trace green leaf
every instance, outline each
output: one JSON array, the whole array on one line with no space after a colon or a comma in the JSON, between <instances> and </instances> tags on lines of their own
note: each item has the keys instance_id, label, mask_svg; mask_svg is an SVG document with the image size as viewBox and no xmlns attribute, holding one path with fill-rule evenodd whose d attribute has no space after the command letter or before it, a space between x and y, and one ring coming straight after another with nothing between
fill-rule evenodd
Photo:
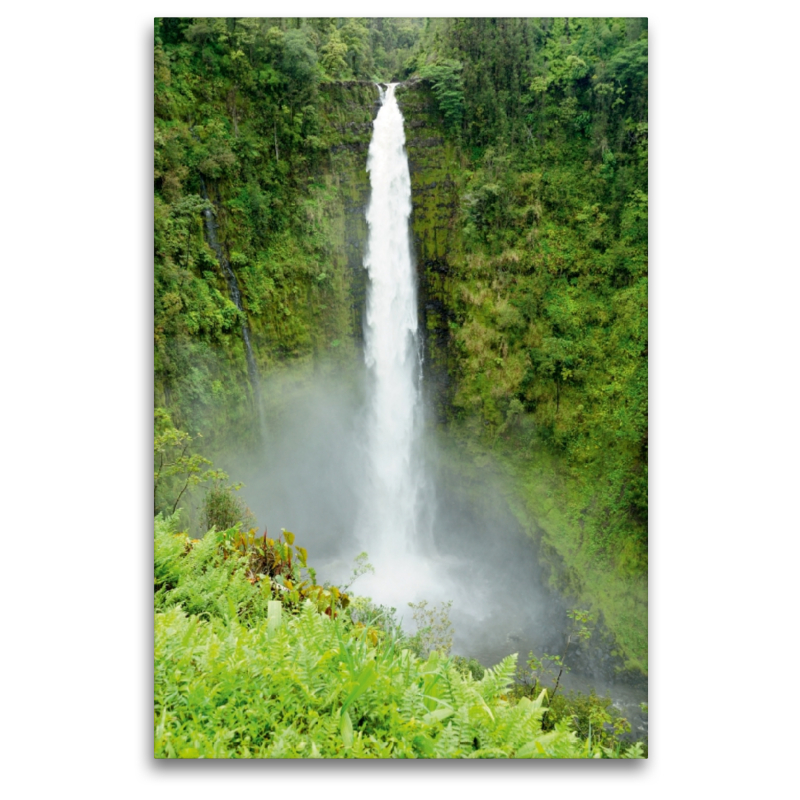
<instances>
[{"instance_id":1,"label":"green leaf","mask_svg":"<svg viewBox=\"0 0 800 800\"><path fill-rule=\"evenodd\" d=\"M268 629L271 634L280 627L281 623L282 606L280 601L268 601Z\"/></svg>"},{"instance_id":2,"label":"green leaf","mask_svg":"<svg viewBox=\"0 0 800 800\"><path fill-rule=\"evenodd\" d=\"M540 747L539 743L534 741L526 744L517 750L514 757L520 759L527 758L531 758L537 750L537 746Z\"/></svg>"},{"instance_id":3,"label":"green leaf","mask_svg":"<svg viewBox=\"0 0 800 800\"><path fill-rule=\"evenodd\" d=\"M346 664L351 674L354 672L355 664L353 657L348 646L344 640L339 626L336 626L335 630L340 647L339 652Z\"/></svg>"},{"instance_id":4,"label":"green leaf","mask_svg":"<svg viewBox=\"0 0 800 800\"><path fill-rule=\"evenodd\" d=\"M351 748L353 743L353 730L352 721L348 712L344 711L341 721L340 728L342 739L347 749Z\"/></svg>"},{"instance_id":5,"label":"green leaf","mask_svg":"<svg viewBox=\"0 0 800 800\"><path fill-rule=\"evenodd\" d=\"M375 667L374 662L370 662L362 671L359 676L358 682L356 686L350 693L345 700L342 706L342 710L346 713L346 709L371 686L377 681L377 673Z\"/></svg>"},{"instance_id":6,"label":"green leaf","mask_svg":"<svg viewBox=\"0 0 800 800\"><path fill-rule=\"evenodd\" d=\"M415 747L423 753L425 757L434 757L435 755L433 739L423 734L419 734L414 736L412 741Z\"/></svg>"},{"instance_id":7,"label":"green leaf","mask_svg":"<svg viewBox=\"0 0 800 800\"><path fill-rule=\"evenodd\" d=\"M440 722L446 719L455 713L453 708L446 707L442 707L426 714L421 720L426 724L432 724L436 722Z\"/></svg>"}]
</instances>

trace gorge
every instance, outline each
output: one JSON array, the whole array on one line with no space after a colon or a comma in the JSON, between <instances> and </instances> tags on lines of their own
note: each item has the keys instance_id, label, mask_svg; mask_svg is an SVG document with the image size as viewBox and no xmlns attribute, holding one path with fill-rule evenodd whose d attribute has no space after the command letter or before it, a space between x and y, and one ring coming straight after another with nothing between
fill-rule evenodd
<instances>
[{"instance_id":1,"label":"gorge","mask_svg":"<svg viewBox=\"0 0 800 800\"><path fill-rule=\"evenodd\" d=\"M163 20L156 27L156 178L155 403L179 430L202 434L201 451L244 485L241 496L271 537L283 528L295 534L325 581L346 583L356 555L365 549L376 572L359 577L351 590L404 613L409 601L452 602L453 651L491 666L510 653L561 653L571 608L590 608L599 622L591 639L571 650L573 688L611 687L630 716L647 694L646 384L647 108L646 23L628 20L495 20L371 23L372 70L401 52L406 61L389 74L374 75L351 38L340 63L333 57L355 25L296 20ZM186 523L199 535L202 490L184 504Z\"/></svg>"}]
</instances>

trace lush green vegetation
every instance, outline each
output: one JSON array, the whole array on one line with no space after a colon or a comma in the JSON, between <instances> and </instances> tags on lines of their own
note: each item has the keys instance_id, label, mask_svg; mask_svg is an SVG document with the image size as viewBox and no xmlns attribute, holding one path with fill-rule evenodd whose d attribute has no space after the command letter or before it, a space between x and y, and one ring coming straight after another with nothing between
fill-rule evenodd
<instances>
[{"instance_id":1,"label":"lush green vegetation","mask_svg":"<svg viewBox=\"0 0 800 800\"><path fill-rule=\"evenodd\" d=\"M155 22L154 234L155 512L169 516L183 506L194 528L228 530L248 512L205 456L227 446L248 447L259 428L258 392L248 369L247 333L258 378L292 363L351 360L359 345L364 288L361 260L366 231L361 211L368 191L364 167L379 80L405 79L399 98L406 118L414 193L414 231L428 336L426 360L445 437L464 480L478 484L490 473L500 477L508 504L531 535L539 538L558 590L599 614L616 639L616 652L629 669L647 672L647 22L640 19L168 19ZM440 674L430 699L401 720L362 699L346 709L352 730L346 745L343 701L358 684L335 682L337 659L320 664L329 688L317 698L303 681L291 687L290 662L274 667L293 721L256 731L226 715L244 714L244 685L256 672L238 660L243 652L297 645L315 653L308 638L340 636L361 654L367 635L345 613L319 620L301 597L283 613L279 635L268 628L271 588L217 573L214 536L174 551L175 578L162 582L156 604L166 663L183 665L161 704L161 754L303 754L300 745L325 755L379 752L374 740L392 730L394 755L468 754L463 743L441 737L453 719L433 718L408 740L408 724L455 702L437 693L457 672L499 720L513 697L505 688L476 689L453 663L412 644L401 669L397 647L379 674L388 699ZM490 726L482 729L477 748L510 754L522 746ZM205 677L197 659L214 649L231 655L228 687L214 691L211 683L228 679L210 663ZM302 728L297 704L313 695L319 728ZM525 730L551 725L541 708L529 710ZM222 741L210 730L216 725L234 734ZM179 541L162 524L162 545Z\"/></svg>"},{"instance_id":2,"label":"lush green vegetation","mask_svg":"<svg viewBox=\"0 0 800 800\"><path fill-rule=\"evenodd\" d=\"M462 65L464 117L459 133L472 158L461 174L464 256L455 261L450 313L457 379L452 403L464 418L476 411L489 433L504 438L523 455L538 444L563 457L587 489L584 503L604 509L604 519L594 514L589 539L594 554L620 557L633 572L645 566L647 504L647 32L642 20L594 20L441 20L431 39L440 57Z\"/></svg>"},{"instance_id":3,"label":"lush green vegetation","mask_svg":"<svg viewBox=\"0 0 800 800\"><path fill-rule=\"evenodd\" d=\"M516 669L516 655L475 677L469 666L434 648L424 659L413 653L401 630L367 601L354 603L335 587L318 587L304 551L287 531L282 542L239 532L239 526L226 531L211 531L199 541L175 531L171 518L157 517L155 528L155 751L156 757L393 758L590 758L641 757L642 745L622 746L598 723L601 704L589 702L587 734L578 736L574 728L580 724L571 706L543 724L548 708L546 690L533 698L509 693Z\"/></svg>"},{"instance_id":4,"label":"lush green vegetation","mask_svg":"<svg viewBox=\"0 0 800 800\"><path fill-rule=\"evenodd\" d=\"M431 155L422 147L409 149L419 165L420 212L414 221L428 280L429 363L444 365L448 375L442 403L449 438L455 435L483 470L491 464L509 486L509 501L532 534L542 534L560 563L559 588L601 610L619 641L619 651L630 668L646 671L647 481L647 20L601 19L465 19L431 21L425 30L415 66L431 86L446 142ZM449 194L450 208L440 213L423 188L438 157L438 196ZM407 112L419 115L425 109L406 93Z\"/></svg>"}]
</instances>

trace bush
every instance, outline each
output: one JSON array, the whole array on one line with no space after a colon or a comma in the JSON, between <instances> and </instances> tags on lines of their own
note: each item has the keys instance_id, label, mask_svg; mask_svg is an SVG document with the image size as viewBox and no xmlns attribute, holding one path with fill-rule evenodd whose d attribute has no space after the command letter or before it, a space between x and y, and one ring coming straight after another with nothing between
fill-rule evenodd
<instances>
[{"instance_id":1,"label":"bush","mask_svg":"<svg viewBox=\"0 0 800 800\"><path fill-rule=\"evenodd\" d=\"M408 603L412 610L412 616L418 631L409 639L409 646L414 653L422 658L427 658L432 652L438 652L444 655L448 655L452 646L453 638L453 627L449 617L449 610L452 605L452 601L443 603L439 606L428 607L427 600L422 600L416 603Z\"/></svg>"},{"instance_id":2,"label":"bush","mask_svg":"<svg viewBox=\"0 0 800 800\"><path fill-rule=\"evenodd\" d=\"M473 658L466 658L462 656L454 656L453 661L454 666L463 676L470 676L475 680L481 680L486 672L485 668L480 662Z\"/></svg>"},{"instance_id":3,"label":"bush","mask_svg":"<svg viewBox=\"0 0 800 800\"><path fill-rule=\"evenodd\" d=\"M191 447L193 439L188 433L175 427L168 412L162 408L154 408L154 511L175 514L180 502L190 488L204 482L211 480L219 481L227 479L227 474L220 470L214 469L211 461L197 453L192 453Z\"/></svg>"},{"instance_id":4,"label":"bush","mask_svg":"<svg viewBox=\"0 0 800 800\"><path fill-rule=\"evenodd\" d=\"M440 63L426 66L421 69L419 73L422 78L430 81L435 98L447 126L456 131L460 130L464 114L464 90L461 75L463 65L458 61L447 59Z\"/></svg>"},{"instance_id":5,"label":"bush","mask_svg":"<svg viewBox=\"0 0 800 800\"><path fill-rule=\"evenodd\" d=\"M257 523L255 517L241 498L234 493L240 486L233 486L215 482L205 495L203 505L203 523L206 529L227 530L239 526L244 530L255 528Z\"/></svg>"}]
</instances>

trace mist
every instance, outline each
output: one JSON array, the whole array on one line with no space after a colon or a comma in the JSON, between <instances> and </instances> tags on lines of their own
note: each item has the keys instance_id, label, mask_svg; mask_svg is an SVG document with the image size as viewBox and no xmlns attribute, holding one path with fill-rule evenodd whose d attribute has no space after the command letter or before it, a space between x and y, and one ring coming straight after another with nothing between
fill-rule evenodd
<instances>
[{"instance_id":1,"label":"mist","mask_svg":"<svg viewBox=\"0 0 800 800\"><path fill-rule=\"evenodd\" d=\"M234 480L243 482L242 497L272 538L283 529L292 531L309 553L309 563L317 570L318 580L341 585L351 580L355 557L365 549L376 572L358 577L351 592L371 598L375 603L395 608L406 626L412 628L408 603L426 600L432 605L452 601L450 617L455 629L453 652L475 658L489 667L509 653L552 652L563 643L565 602L549 589L539 561L537 543L526 535L508 508L499 479L489 472L467 479L459 468L466 458L443 432L427 426L417 462L421 480L419 502L422 519L414 549L404 556L381 561L358 533L362 510L369 502L367 442L367 372L358 353L351 362L289 368L263 381L266 427L262 443L245 453L229 453L218 459Z\"/></svg>"},{"instance_id":2,"label":"mist","mask_svg":"<svg viewBox=\"0 0 800 800\"><path fill-rule=\"evenodd\" d=\"M277 538L283 528L294 533L298 544L306 548L319 583L346 584L352 578L356 556L365 549L376 572L356 578L350 594L372 598L373 603L394 608L407 633L415 632L409 603L427 599L429 606L453 601L448 613L454 629L453 654L476 659L485 666L494 666L508 654L517 653L522 666L529 653L562 653L566 641L568 601L548 585L548 569L540 563L539 541L525 532L509 508L502 477L488 464L480 467L447 430L433 424L429 413L416 463L421 477L419 541L407 558L381 562L358 534L360 516L370 490L366 427L369 377L360 351L349 359L294 366L274 373L261 382L266 422L263 438L245 451L237 448L214 458L230 475L231 480L245 483L240 494L270 537ZM591 652L570 651L571 672L560 679L565 690L608 692L635 727L647 724L637 705L647 699L646 690L618 682L609 653L593 644Z\"/></svg>"},{"instance_id":3,"label":"mist","mask_svg":"<svg viewBox=\"0 0 800 800\"><path fill-rule=\"evenodd\" d=\"M288 370L264 383L261 395L266 401L261 450L252 463L243 466L249 507L274 535L282 528L290 529L308 550L320 578L341 586L350 584L355 557L366 550L374 571L359 577L352 590L380 605L393 608L405 627L409 628L409 604L424 601L435 607L446 603L454 630L454 651L491 665L510 653L551 648L560 627L551 621L564 607L544 589L535 549L500 499L499 487L488 478L466 482L458 473L459 454L450 447L443 447L426 421L420 348L416 275L409 236L411 187L402 116L395 97L395 84L380 88L381 107L375 119L367 161L372 195L366 212L369 234L364 262L369 277L364 328L364 350L349 363Z\"/></svg>"}]
</instances>

